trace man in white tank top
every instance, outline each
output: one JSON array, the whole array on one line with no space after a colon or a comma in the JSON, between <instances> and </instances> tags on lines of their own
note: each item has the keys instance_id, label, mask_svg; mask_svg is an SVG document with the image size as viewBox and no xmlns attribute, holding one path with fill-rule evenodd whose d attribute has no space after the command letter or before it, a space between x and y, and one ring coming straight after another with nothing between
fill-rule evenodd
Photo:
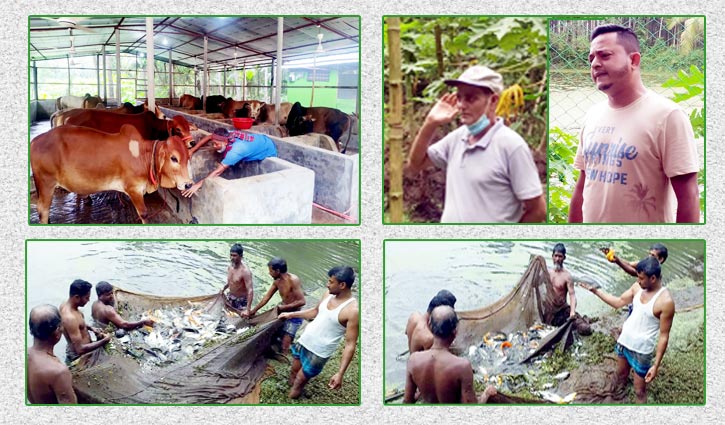
<instances>
[{"instance_id":1,"label":"man in white tank top","mask_svg":"<svg viewBox=\"0 0 725 425\"><path fill-rule=\"evenodd\" d=\"M322 372L323 367L336 350L344 336L344 350L338 372L331 377L328 384L329 388L336 389L341 387L344 374L354 356L359 332L359 308L352 295L352 288L355 278L355 273L351 267L340 266L329 269L327 290L316 307L302 311L282 313L277 318L285 320L300 318L310 321L305 330L291 349L293 360L289 381L291 388L289 396L294 399L299 397L308 381Z\"/></svg>"},{"instance_id":2,"label":"man in white tank top","mask_svg":"<svg viewBox=\"0 0 725 425\"><path fill-rule=\"evenodd\" d=\"M625 321L615 349L618 356L618 376L622 384L626 383L630 370L634 370L634 386L638 404L647 402L647 384L653 381L656 377L668 344L669 335L675 310L675 305L670 293L666 288L662 287L660 262L654 257L650 256L640 261L637 265L638 281L618 297L609 294L597 287L579 282L580 286L590 291L614 308L621 308L633 303L632 313ZM654 362L651 361L654 353Z\"/></svg>"}]
</instances>

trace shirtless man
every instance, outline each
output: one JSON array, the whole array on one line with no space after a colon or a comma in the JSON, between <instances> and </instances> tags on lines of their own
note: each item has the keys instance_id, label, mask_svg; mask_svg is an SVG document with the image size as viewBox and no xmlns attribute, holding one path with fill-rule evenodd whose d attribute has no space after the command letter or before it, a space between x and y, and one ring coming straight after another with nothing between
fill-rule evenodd
<instances>
[{"instance_id":1,"label":"shirtless man","mask_svg":"<svg viewBox=\"0 0 725 425\"><path fill-rule=\"evenodd\" d=\"M90 298L92 285L88 282L80 279L77 279L70 284L69 299L60 306L60 312L63 328L63 334L67 341L66 354L67 357L66 362L71 363L82 355L90 352L104 345L110 340L110 336L106 335L99 329L87 326L85 322L83 313L78 308L86 305ZM91 341L89 330L96 334L97 341Z\"/></svg>"},{"instance_id":2,"label":"shirtless man","mask_svg":"<svg viewBox=\"0 0 725 425\"><path fill-rule=\"evenodd\" d=\"M137 329L143 326L153 326L154 322L149 319L142 320L134 322L128 322L121 317L115 309L115 300L113 292L113 286L109 283L105 281L101 281L96 286L96 290L98 298L92 305L92 316L96 323L101 326L106 326L112 322L118 329L131 330Z\"/></svg>"},{"instance_id":3,"label":"shirtless man","mask_svg":"<svg viewBox=\"0 0 725 425\"><path fill-rule=\"evenodd\" d=\"M473 373L471 364L467 359L456 356L450 352L450 346L455 339L458 320L456 313L450 306L443 305L434 308L430 314L429 325L434 337L434 342L429 350L412 353L409 358L407 364L404 403L414 403L416 399L416 390L420 390L420 396L425 403L486 403L490 397L497 393L494 387L490 386L477 398L473 386Z\"/></svg>"},{"instance_id":4,"label":"shirtless man","mask_svg":"<svg viewBox=\"0 0 725 425\"><path fill-rule=\"evenodd\" d=\"M647 403L647 384L655 379L668 345L669 337L675 311L675 305L669 291L662 286L660 263L655 257L649 256L640 261L636 268L638 275L637 282L618 297L609 294L598 287L584 283L577 283L583 288L589 290L610 306L617 309L633 303L632 313L625 321L615 349L618 359L617 377L623 386L629 377L630 369L634 371L634 385L637 403Z\"/></svg>"},{"instance_id":5,"label":"shirtless man","mask_svg":"<svg viewBox=\"0 0 725 425\"><path fill-rule=\"evenodd\" d=\"M617 255L612 255L612 260L608 260L618 265L623 271L632 276L637 277L636 267L639 262L638 261L632 262L628 262L621 260ZM661 265L664 263L668 257L668 251L665 245L659 243L655 243L650 248L649 255L657 259ZM602 253L608 255L610 251L610 248L601 248Z\"/></svg>"},{"instance_id":6,"label":"shirtless man","mask_svg":"<svg viewBox=\"0 0 725 425\"><path fill-rule=\"evenodd\" d=\"M564 262L566 258L566 250L565 245L561 243L557 243L553 248L552 257L554 268L548 270L555 294L553 309L553 316L551 324L555 326L560 326L565 323L568 318L574 318L576 314L576 298L574 284L570 272L564 268ZM567 293L569 298L569 304L566 303Z\"/></svg>"},{"instance_id":7,"label":"shirtless man","mask_svg":"<svg viewBox=\"0 0 725 425\"><path fill-rule=\"evenodd\" d=\"M60 311L55 307L47 304L35 307L30 311L29 326L30 332L34 339L33 346L28 349L27 370L27 391L28 401L33 404L74 404L78 402L72 386L72 377L68 367L61 362L53 353L54 346L59 342L62 334Z\"/></svg>"},{"instance_id":8,"label":"shirtless man","mask_svg":"<svg viewBox=\"0 0 725 425\"><path fill-rule=\"evenodd\" d=\"M338 372L331 377L328 384L329 389L341 388L344 375L355 353L359 331L359 307L351 292L355 277L352 267L339 266L328 270L328 289L314 308L295 312L287 312L279 315L280 319L300 318L311 321L304 332L292 348L293 361L289 381L291 386L289 397L295 399L299 397L308 381L321 373L324 366L337 349L344 335L344 347Z\"/></svg>"},{"instance_id":9,"label":"shirtless man","mask_svg":"<svg viewBox=\"0 0 725 425\"><path fill-rule=\"evenodd\" d=\"M223 296L225 290L229 289L229 293L226 297L227 305L237 312L241 317L248 317L251 312L251 306L253 299L253 281L252 274L248 267L243 263L243 248L241 244L235 243L230 249L230 260L231 264L228 268L227 284L222 288L221 293ZM246 307L246 312L241 311Z\"/></svg>"},{"instance_id":10,"label":"shirtless man","mask_svg":"<svg viewBox=\"0 0 725 425\"><path fill-rule=\"evenodd\" d=\"M270 276L275 280L263 298L255 308L251 310L250 315L255 315L261 308L267 304L275 292L279 291L282 302L276 306L277 314L288 312L297 311L307 303L301 287L301 283L299 277L287 271L287 262L282 258L276 257L268 262L268 268ZM299 328L303 321L300 317L285 320L282 330L282 352L286 354Z\"/></svg>"},{"instance_id":11,"label":"shirtless man","mask_svg":"<svg viewBox=\"0 0 725 425\"><path fill-rule=\"evenodd\" d=\"M427 312L423 314L416 312L412 313L408 320L405 333L408 338L409 353L426 350L432 346L434 340L434 336L431 332L428 324L431 312L436 306L445 305L455 308L456 298L452 293L445 289L438 292L431 300L427 308Z\"/></svg>"}]
</instances>

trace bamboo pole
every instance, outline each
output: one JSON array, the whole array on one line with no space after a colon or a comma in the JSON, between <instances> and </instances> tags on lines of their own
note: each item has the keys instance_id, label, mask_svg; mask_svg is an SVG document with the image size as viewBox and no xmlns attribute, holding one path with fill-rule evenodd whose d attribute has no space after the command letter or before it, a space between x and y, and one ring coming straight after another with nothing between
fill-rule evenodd
<instances>
[{"instance_id":1,"label":"bamboo pole","mask_svg":"<svg viewBox=\"0 0 725 425\"><path fill-rule=\"evenodd\" d=\"M434 29L435 45L436 50L437 66L437 77L440 78L443 76L444 69L443 56L442 41L442 37L440 25L436 25Z\"/></svg>"},{"instance_id":2,"label":"bamboo pole","mask_svg":"<svg viewBox=\"0 0 725 425\"><path fill-rule=\"evenodd\" d=\"M388 137L389 148L390 181L389 198L390 214L391 222L396 223L402 222L403 218L402 151L403 132L402 125L402 106L403 102L402 95L400 28L400 18L388 18L389 66L390 112L388 118L390 133Z\"/></svg>"}]
</instances>

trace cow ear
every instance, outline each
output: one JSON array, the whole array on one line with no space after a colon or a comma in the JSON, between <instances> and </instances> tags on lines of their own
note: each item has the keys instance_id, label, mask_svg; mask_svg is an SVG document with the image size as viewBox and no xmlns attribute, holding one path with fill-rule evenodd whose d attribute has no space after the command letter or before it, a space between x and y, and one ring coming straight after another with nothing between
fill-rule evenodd
<instances>
[{"instance_id":1,"label":"cow ear","mask_svg":"<svg viewBox=\"0 0 725 425\"><path fill-rule=\"evenodd\" d=\"M167 126L167 132L169 136L169 137L174 136L180 136L180 133L173 120L166 120Z\"/></svg>"},{"instance_id":2,"label":"cow ear","mask_svg":"<svg viewBox=\"0 0 725 425\"><path fill-rule=\"evenodd\" d=\"M161 176L161 172L165 163L168 150L167 148L169 143L168 139L159 144L158 149L158 153L159 161L158 168L159 182L158 182L160 185Z\"/></svg>"}]
</instances>

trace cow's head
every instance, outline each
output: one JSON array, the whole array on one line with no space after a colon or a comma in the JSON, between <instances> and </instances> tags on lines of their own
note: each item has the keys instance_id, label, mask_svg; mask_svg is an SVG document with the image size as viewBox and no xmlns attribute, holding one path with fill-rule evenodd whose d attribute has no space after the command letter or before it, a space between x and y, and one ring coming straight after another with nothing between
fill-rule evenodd
<instances>
[{"instance_id":1,"label":"cow's head","mask_svg":"<svg viewBox=\"0 0 725 425\"><path fill-rule=\"evenodd\" d=\"M252 101L251 104L251 109L252 109L250 118L255 118L260 114L260 110L265 104L265 102L256 101Z\"/></svg>"},{"instance_id":2,"label":"cow's head","mask_svg":"<svg viewBox=\"0 0 725 425\"><path fill-rule=\"evenodd\" d=\"M189 123L184 117L180 115L176 115L170 120L166 121L167 125L167 129L169 136L176 136L180 138L182 142L186 144L187 148L193 147L193 138L191 131L198 129Z\"/></svg>"},{"instance_id":3,"label":"cow's head","mask_svg":"<svg viewBox=\"0 0 725 425\"><path fill-rule=\"evenodd\" d=\"M180 190L184 190L190 188L193 184L189 163L190 156L186 144L178 136L170 136L168 139L158 145L155 159L160 187L168 188L176 188Z\"/></svg>"}]
</instances>

